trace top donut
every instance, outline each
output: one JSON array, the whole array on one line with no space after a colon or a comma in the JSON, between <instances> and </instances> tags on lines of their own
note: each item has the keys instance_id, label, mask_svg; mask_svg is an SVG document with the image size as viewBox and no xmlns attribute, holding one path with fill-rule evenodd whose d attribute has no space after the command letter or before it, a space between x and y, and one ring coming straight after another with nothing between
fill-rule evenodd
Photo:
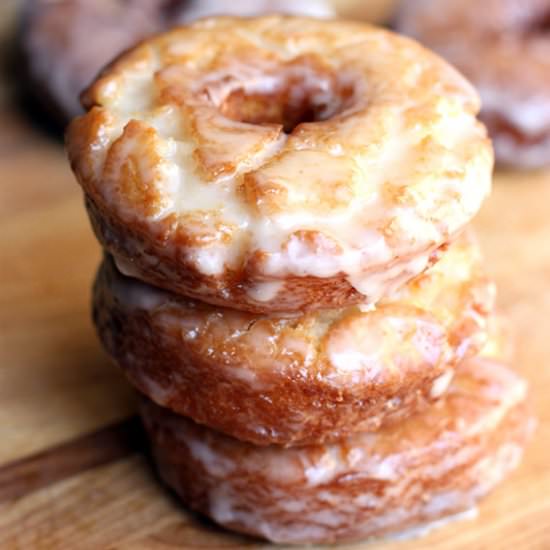
<instances>
[{"instance_id":1,"label":"top donut","mask_svg":"<svg viewBox=\"0 0 550 550\"><path fill-rule=\"evenodd\" d=\"M426 269L438 257L438 249L453 239L470 220L490 191L493 154L485 129L476 119L480 101L470 84L448 64L410 39L365 24L279 16L256 18L212 18L156 36L117 58L82 96L88 113L70 123L66 143L74 172L83 188L95 233L123 271L157 286L211 303L257 312L283 312L375 302Z\"/></svg>"}]
</instances>

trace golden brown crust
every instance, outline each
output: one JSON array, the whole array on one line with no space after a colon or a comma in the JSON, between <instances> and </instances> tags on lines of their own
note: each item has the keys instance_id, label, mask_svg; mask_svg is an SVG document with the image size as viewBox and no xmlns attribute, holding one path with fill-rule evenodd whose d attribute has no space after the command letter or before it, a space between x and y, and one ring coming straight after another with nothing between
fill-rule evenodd
<instances>
[{"instance_id":1,"label":"golden brown crust","mask_svg":"<svg viewBox=\"0 0 550 550\"><path fill-rule=\"evenodd\" d=\"M170 227L158 235L155 245L151 245L147 229L139 226L128 226L99 212L92 200L87 196L86 206L94 232L104 249L114 256L119 269L126 274L158 287L170 289L174 293L205 301L212 304L258 313L283 312L293 311L297 308L302 310L317 309L321 298L325 306L338 307L361 302L364 298L349 283L344 276L338 276L328 279L319 279L312 277L289 277L279 286L277 304L255 301L249 296L248 289L253 288L257 283L250 280L246 271L237 269L224 273L223 277L217 278L203 274L190 262L174 257L169 250L163 251L162 244L171 234ZM224 235L223 229L203 237L214 242L217 235ZM438 257L438 251L433 251L431 263Z\"/></svg>"},{"instance_id":2,"label":"golden brown crust","mask_svg":"<svg viewBox=\"0 0 550 550\"><path fill-rule=\"evenodd\" d=\"M352 23L284 17L268 17L254 19L214 18L152 38L113 62L82 97L89 112L72 123L67 134L67 147L72 167L85 193L93 223L101 241L122 268L149 283L212 303L262 313L336 307L367 301L374 302L428 268L434 252L454 238L477 211L490 188L492 153L483 128L476 120L478 101L472 89L454 70L413 42L376 28Z\"/></svg>"},{"instance_id":3,"label":"golden brown crust","mask_svg":"<svg viewBox=\"0 0 550 550\"><path fill-rule=\"evenodd\" d=\"M525 402L525 382L498 362L479 358L468 361L458 373L446 398L421 414L374 434L360 434L335 444L288 449L273 447L257 447L231 439L169 412L144 399L142 413L160 475L191 509L200 511L228 528L283 543L326 543L392 534L470 509L517 465L534 423Z\"/></svg>"},{"instance_id":4,"label":"golden brown crust","mask_svg":"<svg viewBox=\"0 0 550 550\"><path fill-rule=\"evenodd\" d=\"M493 308L494 288L482 269L479 252L469 236L451 245L442 261L394 295L380 302L375 309L350 308L301 314L288 318L275 318L213 307L158 290L121 275L108 257L97 275L94 297L94 319L100 336L106 348L134 385L156 402L237 438L262 445L271 444L295 445L332 440L361 430L377 430L381 426L401 420L442 395L450 383L455 365L478 352L485 343L489 316Z\"/></svg>"},{"instance_id":5,"label":"golden brown crust","mask_svg":"<svg viewBox=\"0 0 550 550\"><path fill-rule=\"evenodd\" d=\"M487 0L483 6L483 15L479 15L479 4L474 0L447 0L443 6L439 0L404 0L397 18L396 27L399 31L412 36L442 55L461 71L477 87L482 99L481 117L486 125L493 140L497 160L500 164L521 167L548 166L550 157L550 42L547 31L550 12L550 2L546 0Z\"/></svg>"}]
</instances>

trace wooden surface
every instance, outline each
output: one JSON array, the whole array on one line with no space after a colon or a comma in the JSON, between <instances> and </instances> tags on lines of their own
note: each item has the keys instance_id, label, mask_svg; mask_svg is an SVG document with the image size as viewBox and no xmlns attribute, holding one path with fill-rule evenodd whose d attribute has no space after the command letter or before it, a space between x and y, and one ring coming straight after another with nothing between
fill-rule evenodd
<instances>
[{"instance_id":1,"label":"wooden surface","mask_svg":"<svg viewBox=\"0 0 550 550\"><path fill-rule=\"evenodd\" d=\"M85 549L259 548L267 545L226 533L186 512L155 480L133 421L117 425L134 413L134 400L131 390L100 349L89 320L89 286L100 254L86 220L79 191L69 171L60 143L38 131L15 107L5 82L0 99L0 549ZM379 549L550 549L550 173L498 174L493 195L476 222L490 267L498 283L500 308L510 319L517 334L516 367L529 378L540 425L520 469L482 504L478 519L453 524L416 541L376 543Z\"/></svg>"}]
</instances>

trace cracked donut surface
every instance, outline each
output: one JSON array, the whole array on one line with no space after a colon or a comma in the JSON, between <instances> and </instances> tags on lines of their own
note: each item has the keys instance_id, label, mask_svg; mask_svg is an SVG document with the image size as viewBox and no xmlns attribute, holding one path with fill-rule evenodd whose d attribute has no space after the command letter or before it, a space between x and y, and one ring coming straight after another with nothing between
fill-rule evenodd
<instances>
[{"instance_id":1,"label":"cracked donut surface","mask_svg":"<svg viewBox=\"0 0 550 550\"><path fill-rule=\"evenodd\" d=\"M286 312L375 302L426 269L438 257L438 249L454 238L477 212L491 185L492 152L483 127L476 119L480 102L471 87L451 66L410 40L368 25L293 17L273 16L255 19L213 18L151 38L110 65L82 98L89 113L72 122L66 137L71 164L83 189L95 232L122 271L160 287L208 302L255 312Z\"/></svg>"},{"instance_id":2,"label":"cracked donut surface","mask_svg":"<svg viewBox=\"0 0 550 550\"><path fill-rule=\"evenodd\" d=\"M374 307L351 306L338 310L324 310L282 319L214 307L162 291L120 274L108 257L98 273L94 295L94 320L101 339L110 354L137 388L157 403L234 437L262 445L272 444L295 445L328 441L360 431L373 430L405 418L441 397L449 386L457 364L478 353L486 342L489 320L494 304L494 286L484 272L478 248L471 236L463 236L449 247L440 261L426 272Z\"/></svg>"},{"instance_id":3,"label":"cracked donut surface","mask_svg":"<svg viewBox=\"0 0 550 550\"><path fill-rule=\"evenodd\" d=\"M475 357L459 368L446 397L422 413L375 433L362 433L333 444L284 449L277 447L258 447L238 441L198 425L144 399L142 413L160 475L187 505L229 528L280 543L326 543L393 534L430 523L470 509L519 463L525 443L534 429L534 421L526 404L526 382L496 360Z\"/></svg>"}]
</instances>

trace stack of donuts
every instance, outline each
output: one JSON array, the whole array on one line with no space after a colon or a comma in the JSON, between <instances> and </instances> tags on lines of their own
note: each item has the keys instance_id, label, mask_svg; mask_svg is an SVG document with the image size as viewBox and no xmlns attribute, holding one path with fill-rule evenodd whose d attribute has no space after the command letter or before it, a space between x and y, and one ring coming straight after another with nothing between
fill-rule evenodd
<instances>
[{"instance_id":1,"label":"stack of donuts","mask_svg":"<svg viewBox=\"0 0 550 550\"><path fill-rule=\"evenodd\" d=\"M441 59L409 39L364 24L271 15L254 19L212 18L153 37L115 60L82 96L87 113L71 123L66 137L71 165L84 192L87 211L105 254L94 287L92 315L105 348L143 396L141 412L160 475L190 508L231 529L282 543L333 542L399 533L470 511L517 463L533 424L526 403L526 383L502 363L500 341L489 337L495 293L468 225L490 191L493 156L484 126L477 120L479 98L463 77Z\"/></svg>"}]
</instances>

